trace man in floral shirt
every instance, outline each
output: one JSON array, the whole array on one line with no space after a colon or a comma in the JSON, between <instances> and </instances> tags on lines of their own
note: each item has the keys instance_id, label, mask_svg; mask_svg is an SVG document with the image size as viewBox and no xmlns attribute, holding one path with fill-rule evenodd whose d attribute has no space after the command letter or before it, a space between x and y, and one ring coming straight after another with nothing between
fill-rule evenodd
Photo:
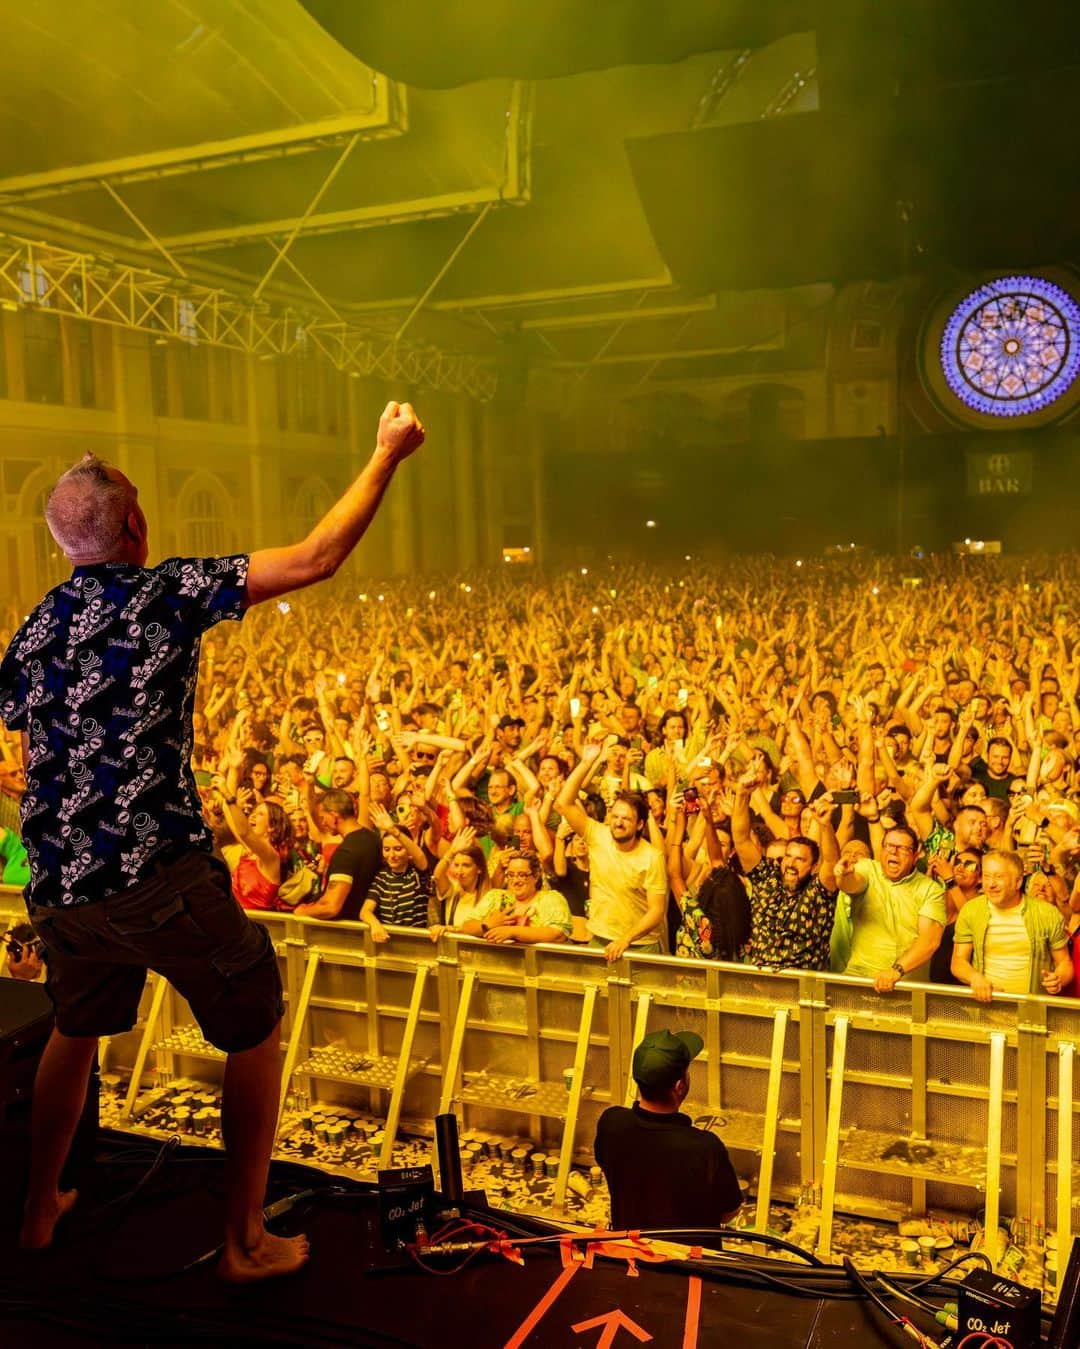
<instances>
[{"instance_id":1,"label":"man in floral shirt","mask_svg":"<svg viewBox=\"0 0 1080 1349\"><path fill-rule=\"evenodd\" d=\"M280 1023L283 1006L277 960L265 930L250 922L231 896L228 874L215 858L190 765L194 693L201 638L216 622L241 618L247 608L334 575L366 530L399 463L423 442L423 429L409 404L391 403L383 413L372 458L341 498L300 543L222 558L172 558L148 568L149 536L137 489L122 472L89 455L60 477L44 508L49 529L74 569L71 577L48 593L16 633L0 665L0 720L21 735L27 776L21 823L31 872L27 895L31 923L45 946L56 1022L35 1079L31 1168L21 1245L43 1249L77 1196L59 1190L60 1176L82 1108L99 1038L133 1027L148 968L166 976L186 998L207 1039L227 1054L222 1125L228 1154L225 1243L219 1270L225 1279L247 1282L298 1269L308 1257L305 1237L278 1238L265 1230L262 1213L280 1089Z\"/></svg>"},{"instance_id":2,"label":"man in floral shirt","mask_svg":"<svg viewBox=\"0 0 1080 1349\"><path fill-rule=\"evenodd\" d=\"M820 845L802 835L786 840L783 858L775 862L765 858L750 828L750 797L759 783L758 769L752 767L737 783L730 821L735 849L751 886L751 921L750 962L763 967L828 971L830 967L830 941L834 923L837 887L834 871L839 852L830 817L835 806L827 797L820 797L812 808L819 827Z\"/></svg>"}]
</instances>

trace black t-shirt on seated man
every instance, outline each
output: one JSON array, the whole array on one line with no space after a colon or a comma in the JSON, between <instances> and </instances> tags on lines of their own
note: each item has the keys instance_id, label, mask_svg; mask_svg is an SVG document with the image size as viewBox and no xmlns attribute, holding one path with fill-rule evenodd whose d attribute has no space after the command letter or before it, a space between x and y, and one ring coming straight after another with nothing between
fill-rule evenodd
<instances>
[{"instance_id":1,"label":"black t-shirt on seated man","mask_svg":"<svg viewBox=\"0 0 1080 1349\"><path fill-rule=\"evenodd\" d=\"M681 1112L659 1113L642 1109L638 1102L631 1108L611 1106L599 1117L594 1152L607 1180L611 1198L611 1224L615 1230L710 1228L720 1226L742 1203L741 1187L723 1142L713 1134L694 1127L689 1116Z\"/></svg>"},{"instance_id":2,"label":"black t-shirt on seated man","mask_svg":"<svg viewBox=\"0 0 1080 1349\"><path fill-rule=\"evenodd\" d=\"M338 916L340 920L358 921L361 907L382 861L380 836L374 829L359 828L349 832L333 852L328 869L327 884L347 881L351 883L351 889Z\"/></svg>"}]
</instances>

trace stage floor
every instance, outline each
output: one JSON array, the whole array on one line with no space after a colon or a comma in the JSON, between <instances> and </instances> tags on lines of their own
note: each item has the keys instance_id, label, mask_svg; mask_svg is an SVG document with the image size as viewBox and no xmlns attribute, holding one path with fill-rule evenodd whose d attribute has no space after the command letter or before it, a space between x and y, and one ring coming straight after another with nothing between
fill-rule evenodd
<instances>
[{"instance_id":1,"label":"stage floor","mask_svg":"<svg viewBox=\"0 0 1080 1349\"><path fill-rule=\"evenodd\" d=\"M558 1244L525 1250L524 1266L485 1253L456 1275L441 1278L411 1266L399 1272L364 1273L364 1220L374 1218L373 1188L297 1165L274 1162L270 1199L307 1188L337 1189L279 1219L277 1231L307 1231L313 1244L311 1264L296 1276L236 1290L218 1281L211 1262L183 1274L176 1273L217 1244L223 1209L221 1153L181 1146L131 1199L124 1198L143 1179L159 1148L153 1141L106 1131L81 1182L80 1202L49 1253L27 1256L15 1244L24 1171L23 1140L8 1129L0 1174L0 1310L4 1344L31 1343L38 1349L110 1342L184 1346L199 1344L267 1344L450 1347L534 1349L643 1342L683 1349L734 1338L742 1349L834 1349L838 1345L878 1346L893 1343L875 1316L860 1303L791 1297L775 1291L698 1279L678 1269L640 1265L633 1277L625 1260L597 1259L592 1268L563 1265ZM543 1232L543 1226L497 1213L491 1224Z\"/></svg>"}]
</instances>

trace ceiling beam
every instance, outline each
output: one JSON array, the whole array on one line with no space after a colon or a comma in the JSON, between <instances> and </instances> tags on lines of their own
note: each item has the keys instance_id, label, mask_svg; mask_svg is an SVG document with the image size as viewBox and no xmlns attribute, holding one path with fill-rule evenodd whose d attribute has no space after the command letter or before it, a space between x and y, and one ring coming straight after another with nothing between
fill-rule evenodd
<instances>
[{"instance_id":1,"label":"ceiling beam","mask_svg":"<svg viewBox=\"0 0 1080 1349\"><path fill-rule=\"evenodd\" d=\"M716 296L712 295L699 300L668 306L604 311L580 314L559 316L554 315L523 321L520 326L525 331L574 329L605 325L611 323L639 322L716 311Z\"/></svg>"},{"instance_id":2,"label":"ceiling beam","mask_svg":"<svg viewBox=\"0 0 1080 1349\"><path fill-rule=\"evenodd\" d=\"M273 308L224 291L86 254L7 235L0 235L0 308L37 309L95 323L147 333L154 338L230 349L265 359L286 356L313 346L343 374L405 381L487 400L495 395L499 377L491 364L470 355L447 352L430 345L396 342L379 333L347 322L328 324L319 316L294 309Z\"/></svg>"},{"instance_id":3,"label":"ceiling beam","mask_svg":"<svg viewBox=\"0 0 1080 1349\"><path fill-rule=\"evenodd\" d=\"M664 290L675 283L666 267L659 275L648 278L634 278L604 283L588 283L576 286L554 287L525 292L463 297L458 299L435 302L431 307L437 310L450 310L492 309L548 303L556 304L631 292Z\"/></svg>"},{"instance_id":4,"label":"ceiling beam","mask_svg":"<svg viewBox=\"0 0 1080 1349\"><path fill-rule=\"evenodd\" d=\"M286 128L189 145L0 179L0 203L86 190L98 187L103 179L118 184L225 167L232 165L322 149L357 136L364 140L398 135L408 127L402 95L381 76L374 76L375 97L371 109L352 111Z\"/></svg>"},{"instance_id":5,"label":"ceiling beam","mask_svg":"<svg viewBox=\"0 0 1080 1349\"><path fill-rule=\"evenodd\" d=\"M776 350L782 347L782 339L778 338L775 342L754 344L750 347L737 344L723 346L682 350L655 351L601 356L588 360L557 360L544 363L557 368L578 369L594 366L611 366L650 362L656 363L670 361L712 358L740 354L749 350L760 351Z\"/></svg>"},{"instance_id":6,"label":"ceiling beam","mask_svg":"<svg viewBox=\"0 0 1080 1349\"><path fill-rule=\"evenodd\" d=\"M670 273L666 269L662 274L647 278L632 278L623 281L541 289L533 291L496 295L466 296L430 302L426 307L430 310L451 313L551 304L570 303L619 294L646 291L656 292L674 288L674 283ZM357 314L378 311L406 310L416 303L417 296L400 296L377 301L359 301L342 306Z\"/></svg>"},{"instance_id":7,"label":"ceiling beam","mask_svg":"<svg viewBox=\"0 0 1080 1349\"><path fill-rule=\"evenodd\" d=\"M297 216L264 221L254 221L245 225L164 236L162 240L170 250L177 252L195 252L226 248L272 237L286 237L298 230L304 237L444 217L460 212L481 210L484 206L506 201L497 184L486 187L397 202L389 202L328 212L316 212L306 218Z\"/></svg>"},{"instance_id":8,"label":"ceiling beam","mask_svg":"<svg viewBox=\"0 0 1080 1349\"><path fill-rule=\"evenodd\" d=\"M325 212L311 212L297 216L161 237L166 247L175 252L193 252L226 248L265 238L306 236L383 226L448 216L460 212L480 211L489 206L527 204L531 195L531 148L534 93L530 83L514 81L507 110L500 181L454 192Z\"/></svg>"}]
</instances>

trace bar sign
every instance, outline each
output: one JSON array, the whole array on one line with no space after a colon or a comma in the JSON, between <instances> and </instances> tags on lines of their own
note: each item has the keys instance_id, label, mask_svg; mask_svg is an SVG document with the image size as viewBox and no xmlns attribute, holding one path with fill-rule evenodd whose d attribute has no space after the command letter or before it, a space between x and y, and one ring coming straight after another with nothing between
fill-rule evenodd
<instances>
[{"instance_id":1,"label":"bar sign","mask_svg":"<svg viewBox=\"0 0 1080 1349\"><path fill-rule=\"evenodd\" d=\"M968 452L966 457L967 471L967 494L971 497L1002 497L1031 495L1033 479L1033 455L1029 452Z\"/></svg>"}]
</instances>

